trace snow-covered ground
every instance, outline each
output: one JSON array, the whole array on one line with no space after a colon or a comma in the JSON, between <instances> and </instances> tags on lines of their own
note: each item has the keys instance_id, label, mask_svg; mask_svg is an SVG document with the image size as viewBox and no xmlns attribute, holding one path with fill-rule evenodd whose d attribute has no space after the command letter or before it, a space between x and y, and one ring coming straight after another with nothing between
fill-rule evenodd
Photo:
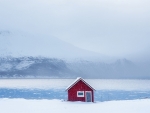
<instances>
[{"instance_id":1,"label":"snow-covered ground","mask_svg":"<svg viewBox=\"0 0 150 113\"><path fill-rule=\"evenodd\" d=\"M98 102L94 103L75 102L70 102L59 100L34 100L16 99L0 99L0 112L3 113L82 113L105 113L150 113L150 99L135 100L117 101Z\"/></svg>"}]
</instances>

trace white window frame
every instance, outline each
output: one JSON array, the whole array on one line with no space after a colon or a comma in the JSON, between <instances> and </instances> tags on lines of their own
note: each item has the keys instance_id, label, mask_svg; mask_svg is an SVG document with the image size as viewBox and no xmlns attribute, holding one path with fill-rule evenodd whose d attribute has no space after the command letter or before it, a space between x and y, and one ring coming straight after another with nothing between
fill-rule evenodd
<instances>
[{"instance_id":1,"label":"white window frame","mask_svg":"<svg viewBox=\"0 0 150 113\"><path fill-rule=\"evenodd\" d=\"M84 91L77 91L77 97L84 97ZM83 93L83 95L78 95L79 93Z\"/></svg>"}]
</instances>

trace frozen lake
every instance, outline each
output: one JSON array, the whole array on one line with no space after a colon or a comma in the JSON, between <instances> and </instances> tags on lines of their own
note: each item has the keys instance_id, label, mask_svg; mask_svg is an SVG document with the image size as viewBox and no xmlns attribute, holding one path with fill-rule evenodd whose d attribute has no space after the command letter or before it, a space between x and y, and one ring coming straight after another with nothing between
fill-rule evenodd
<instances>
[{"instance_id":1,"label":"frozen lake","mask_svg":"<svg viewBox=\"0 0 150 113\"><path fill-rule=\"evenodd\" d=\"M74 80L75 79L0 79L0 98L16 98L35 99L63 99L67 100L67 93L65 90L66 87L71 84ZM95 94L95 101L100 101L119 100L128 100L139 99L150 98L150 80L124 80L106 79L85 79L90 85L96 89Z\"/></svg>"}]
</instances>

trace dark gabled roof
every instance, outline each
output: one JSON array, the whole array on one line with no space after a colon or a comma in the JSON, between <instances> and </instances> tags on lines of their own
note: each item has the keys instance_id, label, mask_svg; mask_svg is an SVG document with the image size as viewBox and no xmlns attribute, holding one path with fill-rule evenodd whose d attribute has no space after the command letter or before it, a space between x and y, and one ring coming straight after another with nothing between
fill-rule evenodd
<instances>
[{"instance_id":1,"label":"dark gabled roof","mask_svg":"<svg viewBox=\"0 0 150 113\"><path fill-rule=\"evenodd\" d=\"M93 90L96 90L94 88L90 86L86 81L85 83L85 80L80 77L77 78L77 79L66 88L66 92L67 91L74 86L77 82L81 80L83 82Z\"/></svg>"}]
</instances>

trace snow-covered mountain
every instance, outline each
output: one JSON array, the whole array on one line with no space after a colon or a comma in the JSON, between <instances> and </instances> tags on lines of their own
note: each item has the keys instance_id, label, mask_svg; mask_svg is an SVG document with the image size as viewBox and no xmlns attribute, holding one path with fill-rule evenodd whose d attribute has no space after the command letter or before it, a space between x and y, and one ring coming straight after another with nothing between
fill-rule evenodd
<instances>
[{"instance_id":1,"label":"snow-covered mountain","mask_svg":"<svg viewBox=\"0 0 150 113\"><path fill-rule=\"evenodd\" d=\"M133 78L139 78L143 79L146 78L150 78L148 68L142 67L142 68L132 62L125 59L119 60L115 61L117 62L109 63L110 64L106 63L87 61L83 60L82 61L68 62L64 60L47 58L43 57L24 57L16 58L10 57L6 57L4 58L0 58L0 77L5 78L16 78L14 77L21 78L19 77L28 78L74 78L80 76L84 78L114 78L124 78L128 79Z\"/></svg>"},{"instance_id":2,"label":"snow-covered mountain","mask_svg":"<svg viewBox=\"0 0 150 113\"><path fill-rule=\"evenodd\" d=\"M85 50L79 48L72 45L57 38L49 35L39 34L41 33L35 34L33 34L24 32L16 31L15 32L4 30L6 31L0 31L0 56L9 56L18 57L31 56L38 57L36 56L41 56L53 58L64 58L68 59L68 58L72 59L77 58L81 58L90 57L96 56L94 57L99 56L100 58L100 54Z\"/></svg>"},{"instance_id":3,"label":"snow-covered mountain","mask_svg":"<svg viewBox=\"0 0 150 113\"><path fill-rule=\"evenodd\" d=\"M52 36L39 34L33 34L22 32L15 32L4 30L6 31L0 31L0 76L5 78L6 77L25 77L23 78L30 77L38 77L42 78L46 77L55 78L72 78L80 76L86 78L150 78L150 63L138 64L132 62L126 59L114 60L110 62L105 62L110 60L111 58L94 52L81 49L76 47L57 38Z\"/></svg>"},{"instance_id":4,"label":"snow-covered mountain","mask_svg":"<svg viewBox=\"0 0 150 113\"><path fill-rule=\"evenodd\" d=\"M69 71L67 67L65 62L63 60L55 59L41 58L40 56L39 58L33 57L23 57L17 58L7 57L5 58L1 58L0 61L0 76L3 77L33 77L55 77L53 78L62 77L67 77L69 73Z\"/></svg>"}]
</instances>

